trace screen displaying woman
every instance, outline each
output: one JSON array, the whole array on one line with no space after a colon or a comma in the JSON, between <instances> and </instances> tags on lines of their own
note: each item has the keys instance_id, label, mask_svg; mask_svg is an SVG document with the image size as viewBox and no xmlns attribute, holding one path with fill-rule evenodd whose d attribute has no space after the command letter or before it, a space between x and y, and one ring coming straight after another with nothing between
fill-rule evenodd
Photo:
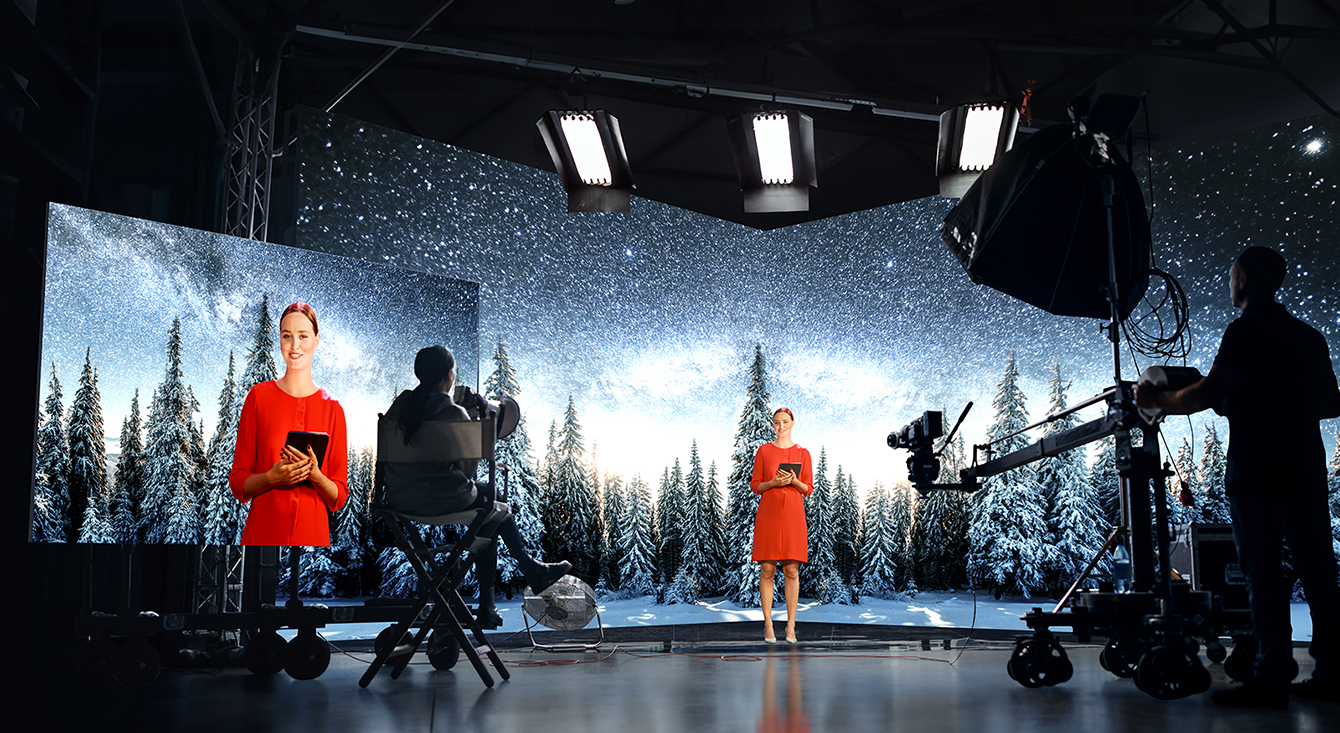
<instances>
[{"instance_id":1,"label":"screen displaying woman","mask_svg":"<svg viewBox=\"0 0 1340 733\"><path fill-rule=\"evenodd\" d=\"M312 380L312 361L320 340L316 311L307 303L294 303L282 311L279 342L286 373L279 379L256 384L247 395L240 416L234 459L228 480L235 497L250 507L240 543L245 545L329 546L329 512L340 510L347 498L347 445L345 415L339 403ZM308 444L303 451L288 441L290 432L323 433L330 436L322 457Z\"/></svg>"}]
</instances>

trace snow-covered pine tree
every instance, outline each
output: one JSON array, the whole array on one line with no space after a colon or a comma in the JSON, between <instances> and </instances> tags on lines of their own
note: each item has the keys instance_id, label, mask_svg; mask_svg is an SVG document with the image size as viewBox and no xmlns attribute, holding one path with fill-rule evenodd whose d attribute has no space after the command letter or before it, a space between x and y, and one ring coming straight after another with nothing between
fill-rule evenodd
<instances>
[{"instance_id":1,"label":"snow-covered pine tree","mask_svg":"<svg viewBox=\"0 0 1340 733\"><path fill-rule=\"evenodd\" d=\"M834 558L834 567L840 580L846 585L855 585L859 580L860 561L857 541L860 523L860 509L856 494L856 483L852 474L846 474L844 481L834 485L832 507L828 515L828 523L832 536L832 543Z\"/></svg>"},{"instance_id":2,"label":"snow-covered pine tree","mask_svg":"<svg viewBox=\"0 0 1340 733\"><path fill-rule=\"evenodd\" d=\"M683 473L678 457L672 468L667 469L663 476L656 509L660 565L668 578L676 578L683 563L684 537L683 521L688 504L685 494Z\"/></svg>"},{"instance_id":3,"label":"snow-covered pine tree","mask_svg":"<svg viewBox=\"0 0 1340 733\"><path fill-rule=\"evenodd\" d=\"M607 566L608 558L613 552L608 540L604 500L598 462L598 443L593 439L591 449L591 459L588 465L588 480L592 489L595 510L593 517L592 537L594 562L593 579L590 583L597 589L607 592L612 590L614 586L610 585L609 579L604 572Z\"/></svg>"},{"instance_id":4,"label":"snow-covered pine tree","mask_svg":"<svg viewBox=\"0 0 1340 733\"><path fill-rule=\"evenodd\" d=\"M202 509L202 540L205 544L220 545L231 545L240 543L241 527L237 520L241 504L234 497L228 481L234 455L241 405L235 377L235 358L230 350L227 373L219 397L218 422L207 451L207 472L201 499Z\"/></svg>"},{"instance_id":5,"label":"snow-covered pine tree","mask_svg":"<svg viewBox=\"0 0 1340 733\"><path fill-rule=\"evenodd\" d=\"M268 294L263 294L261 302L258 307L256 327L253 332L252 343L248 351L246 368L237 384L237 392L244 397L256 384L277 379L278 375L273 355L275 351L274 338L276 331L269 309Z\"/></svg>"},{"instance_id":6,"label":"snow-covered pine tree","mask_svg":"<svg viewBox=\"0 0 1340 733\"><path fill-rule=\"evenodd\" d=\"M1075 449L1039 462L1038 480L1047 499L1047 526L1053 551L1044 570L1045 579L1058 596L1064 592L1103 545L1107 536L1096 498L1088 480L1083 454ZM1067 409L1066 392L1070 383L1062 381L1058 364L1054 365L1049 385L1049 414L1056 414ZM1079 422L1073 414L1049 423L1044 430L1044 435L1053 435L1074 428Z\"/></svg>"},{"instance_id":7,"label":"snow-covered pine tree","mask_svg":"<svg viewBox=\"0 0 1340 733\"><path fill-rule=\"evenodd\" d=\"M897 559L892 551L893 539L891 523L889 494L880 481L876 480L867 494L861 544L862 583L860 587L860 595L886 599L897 597L896 579L898 572Z\"/></svg>"},{"instance_id":8,"label":"snow-covered pine tree","mask_svg":"<svg viewBox=\"0 0 1340 733\"><path fill-rule=\"evenodd\" d=\"M691 567L685 564L681 569L667 589L665 595L664 603L671 605L680 604L689 605L697 602L701 594L698 580Z\"/></svg>"},{"instance_id":9,"label":"snow-covered pine tree","mask_svg":"<svg viewBox=\"0 0 1340 733\"><path fill-rule=\"evenodd\" d=\"M71 540L94 542L107 542L110 531L107 508L108 500L106 465L105 434L102 417L101 403L96 374L91 362L91 348L89 348L70 410L67 435L70 464L68 489L70 498L69 511L70 528L69 535ZM91 517L103 525L90 531L83 531L82 526L85 517Z\"/></svg>"},{"instance_id":10,"label":"snow-covered pine tree","mask_svg":"<svg viewBox=\"0 0 1340 733\"><path fill-rule=\"evenodd\" d=\"M1193 449L1188 439L1183 438L1174 461L1174 476L1168 478L1169 489L1168 496L1170 521L1173 525L1199 521L1199 507L1183 507L1180 500L1181 482L1185 481L1193 499L1200 494L1199 481Z\"/></svg>"},{"instance_id":11,"label":"snow-covered pine tree","mask_svg":"<svg viewBox=\"0 0 1340 733\"><path fill-rule=\"evenodd\" d=\"M822 584L829 575L836 572L833 531L831 519L835 495L834 486L829 482L826 449L821 447L819 460L814 469L814 491L804 502L808 539L809 560L801 574L801 594L810 597L819 597Z\"/></svg>"},{"instance_id":12,"label":"snow-covered pine tree","mask_svg":"<svg viewBox=\"0 0 1340 733\"><path fill-rule=\"evenodd\" d=\"M901 592L915 591L915 583L912 566L913 556L910 540L913 519L912 514L912 490L910 486L899 481L889 490L886 550L894 567L893 584L896 591Z\"/></svg>"},{"instance_id":13,"label":"snow-covered pine tree","mask_svg":"<svg viewBox=\"0 0 1340 733\"><path fill-rule=\"evenodd\" d=\"M1201 506L1201 521L1209 523L1227 523L1231 521L1225 488L1226 472L1226 459L1223 444L1216 431L1213 423L1207 421L1204 425L1204 434L1200 467L1200 481L1205 493L1200 498L1203 502Z\"/></svg>"},{"instance_id":14,"label":"snow-covered pine tree","mask_svg":"<svg viewBox=\"0 0 1340 733\"><path fill-rule=\"evenodd\" d=\"M635 474L628 485L625 517L622 523L623 531L618 537L621 585L620 589L623 595L630 597L653 595L656 591L656 554L653 536L653 520L650 493L640 474Z\"/></svg>"},{"instance_id":15,"label":"snow-covered pine tree","mask_svg":"<svg viewBox=\"0 0 1340 733\"><path fill-rule=\"evenodd\" d=\"M730 547L727 537L726 518L723 512L724 505L716 461L712 461L709 466L706 489L708 496L708 504L713 509L715 520L709 546L713 565L712 578L712 595L723 595L727 590L727 584Z\"/></svg>"},{"instance_id":16,"label":"snow-covered pine tree","mask_svg":"<svg viewBox=\"0 0 1340 733\"><path fill-rule=\"evenodd\" d=\"M137 389L134 395L129 414L123 422L119 440L120 453L113 478L112 523L115 542L126 544L133 544L139 541L137 513L138 505L143 493L143 478L141 466L143 450L140 429L140 412Z\"/></svg>"},{"instance_id":17,"label":"snow-covered pine tree","mask_svg":"<svg viewBox=\"0 0 1340 733\"><path fill-rule=\"evenodd\" d=\"M688 473L685 479L685 491L683 496L685 503L680 535L682 543L682 568L688 569L697 581L698 592L709 595L713 594L719 581L718 559L713 545L715 536L719 533L720 509L709 494L707 483L696 441L692 442Z\"/></svg>"},{"instance_id":18,"label":"snow-covered pine tree","mask_svg":"<svg viewBox=\"0 0 1340 733\"><path fill-rule=\"evenodd\" d=\"M727 530L730 554L727 564L727 590L730 600L743 607L756 607L760 605L759 588L760 566L752 560L753 530L759 499L750 487L755 455L759 447L775 438L768 406L770 395L767 385L766 369L762 346L755 343L755 354L750 370L750 380L734 440L731 471L727 480Z\"/></svg>"},{"instance_id":19,"label":"snow-covered pine tree","mask_svg":"<svg viewBox=\"0 0 1340 733\"><path fill-rule=\"evenodd\" d=\"M971 581L994 589L996 593L1018 593L1028 597L1045 586L1041 570L1050 561L1051 549L1047 542L1045 499L1037 483L1035 467L1024 466L985 480L981 489L973 495L969 541L968 574ZM987 435L994 443L997 455L1003 455L1024 447L1028 441L1021 435L1005 436L1017 433L1028 424L1025 398L1018 385L1019 376L1015 354L1011 352L993 402L995 417Z\"/></svg>"},{"instance_id":20,"label":"snow-covered pine tree","mask_svg":"<svg viewBox=\"0 0 1340 733\"><path fill-rule=\"evenodd\" d=\"M181 367L180 317L174 319L167 342L165 375L154 395L146 428L146 443L144 455L145 492L139 519L142 535L148 543L196 543L200 540L192 503L195 495L191 485L195 482L192 440L194 430L193 400L184 382Z\"/></svg>"},{"instance_id":21,"label":"snow-covered pine tree","mask_svg":"<svg viewBox=\"0 0 1340 733\"><path fill-rule=\"evenodd\" d=\"M557 423L552 420L548 433L543 466L540 475L539 513L543 529L541 537L542 554L548 558L554 558L560 547L559 541L561 525L561 499L553 489L555 472L557 467Z\"/></svg>"},{"instance_id":22,"label":"snow-covered pine tree","mask_svg":"<svg viewBox=\"0 0 1340 733\"><path fill-rule=\"evenodd\" d=\"M70 462L66 435L63 425L62 391L53 362L47 397L43 404L44 419L39 430L34 493L34 514L33 539L40 542L66 542L70 540L69 501L68 483Z\"/></svg>"},{"instance_id":23,"label":"snow-covered pine tree","mask_svg":"<svg viewBox=\"0 0 1340 733\"><path fill-rule=\"evenodd\" d=\"M601 512L604 535L602 544L601 575L603 581L609 590L616 591L620 589L622 584L621 568L623 564L623 552L619 540L626 531L627 505L622 479L619 474L611 471L605 474L601 498Z\"/></svg>"},{"instance_id":24,"label":"snow-covered pine tree","mask_svg":"<svg viewBox=\"0 0 1340 733\"><path fill-rule=\"evenodd\" d=\"M1106 527L1105 532L1110 532L1111 528L1120 524L1120 479L1116 466L1115 437L1109 436L1099 441L1097 454L1090 470L1090 484L1094 491L1100 512L1100 516Z\"/></svg>"},{"instance_id":25,"label":"snow-covered pine tree","mask_svg":"<svg viewBox=\"0 0 1340 733\"><path fill-rule=\"evenodd\" d=\"M513 433L496 444L495 454L498 465L507 467L507 501L522 538L532 556L541 561L544 557L541 539L545 529L540 516L541 496L540 479L531 456L532 449L524 414ZM510 358L503 335L499 334L493 357L494 369L485 382L485 396L494 401L507 397L515 398L522 391L515 370L510 363ZM499 554L498 581L500 586L519 585L524 582L513 558L506 551Z\"/></svg>"},{"instance_id":26,"label":"snow-covered pine tree","mask_svg":"<svg viewBox=\"0 0 1340 733\"><path fill-rule=\"evenodd\" d=\"M340 567L342 573L337 582L337 589L352 595L361 595L363 570L370 548L369 541L371 518L370 512L373 472L375 463L372 448L366 446L361 449L349 448L347 461L348 471L347 489L349 493L345 506L333 515L332 544L334 563Z\"/></svg>"},{"instance_id":27,"label":"snow-covered pine tree","mask_svg":"<svg viewBox=\"0 0 1340 733\"><path fill-rule=\"evenodd\" d=\"M320 597L329 597L335 594L339 579L345 575L347 571L337 560L337 548L333 546L307 548L302 557L299 572L299 594ZM289 557L294 557L291 551Z\"/></svg>"},{"instance_id":28,"label":"snow-covered pine tree","mask_svg":"<svg viewBox=\"0 0 1340 733\"><path fill-rule=\"evenodd\" d=\"M558 524L551 528L557 537L555 557L569 560L573 565L573 575L591 584L597 580L598 562L596 555L597 506L595 488L591 485L582 442L581 427L576 414L574 401L571 395L556 446L557 461L550 490L554 495Z\"/></svg>"},{"instance_id":29,"label":"snow-covered pine tree","mask_svg":"<svg viewBox=\"0 0 1340 733\"><path fill-rule=\"evenodd\" d=\"M384 597L397 598L411 597L417 592L418 580L417 575L407 556L396 546L383 548L377 558L377 565L380 570L380 581L379 594Z\"/></svg>"}]
</instances>

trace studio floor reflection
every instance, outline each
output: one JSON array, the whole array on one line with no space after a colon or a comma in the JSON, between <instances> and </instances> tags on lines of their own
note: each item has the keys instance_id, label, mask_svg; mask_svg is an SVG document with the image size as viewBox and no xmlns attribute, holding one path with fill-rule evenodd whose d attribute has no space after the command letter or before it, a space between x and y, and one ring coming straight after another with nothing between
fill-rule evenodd
<instances>
[{"instance_id":1,"label":"studio floor reflection","mask_svg":"<svg viewBox=\"0 0 1340 733\"><path fill-rule=\"evenodd\" d=\"M325 675L302 683L282 674L259 678L240 668L208 673L167 670L150 687L128 691L115 685L56 680L43 688L41 704L56 712L53 729L103 730L282 731L476 731L480 733L535 731L755 731L759 733L799 733L805 731L1081 731L1085 733L1225 731L1236 733L1340 730L1340 705L1295 700L1286 712L1217 709L1207 694L1170 702L1154 700L1099 668L1097 645L1069 646L1076 673L1070 681L1054 688L1026 689L1008 678L1004 667L1012 646L1006 641L980 642L961 649L961 639L954 648L925 651L919 643L806 644L766 646L755 641L676 643L668 655L658 643L609 644L597 654L552 654L513 649L502 654L511 665L512 679L488 691L464 661L450 672L415 663L396 681L383 672L364 690L356 684L371 654L335 655ZM1211 666L1215 690L1228 685L1220 665ZM1306 675L1312 665L1301 648L1295 651Z\"/></svg>"}]
</instances>

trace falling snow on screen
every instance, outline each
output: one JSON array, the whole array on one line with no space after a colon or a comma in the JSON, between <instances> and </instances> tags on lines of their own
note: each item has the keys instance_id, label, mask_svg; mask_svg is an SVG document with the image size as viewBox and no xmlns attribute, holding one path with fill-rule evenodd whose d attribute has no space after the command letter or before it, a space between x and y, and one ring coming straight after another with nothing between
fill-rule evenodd
<instances>
[{"instance_id":1,"label":"falling snow on screen","mask_svg":"<svg viewBox=\"0 0 1340 733\"><path fill-rule=\"evenodd\" d=\"M519 397L532 434L540 439L572 397L601 469L654 477L697 442L704 459L727 467L755 342L764 344L773 402L796 410L795 440L847 470L862 486L905 477L904 456L888 450L883 438L927 409L946 409L950 421L969 399L977 404L965 426L969 443L982 441L992 416L989 405L1011 350L1017 355L1032 419L1046 411L1045 375L1058 363L1072 403L1103 389L1111 381L1111 352L1096 320L1057 317L971 282L939 238L939 225L954 202L928 198L765 232L635 197L629 214L568 214L565 195L555 175L345 118L310 114L304 132L298 246L480 282L481 375L499 333L505 338L523 390ZM1150 196L1157 263L1179 278L1190 302L1192 343L1188 363L1208 372L1224 327L1236 314L1227 296L1227 272L1235 255L1250 244L1281 250L1292 270L1280 297L1291 311L1326 334L1334 361L1340 353L1340 249L1337 245L1340 122L1313 118L1137 156L1134 164ZM1207 414L1168 422L1170 444L1214 418ZM1123 377L1138 373L1123 346ZM1337 421L1323 424L1329 451Z\"/></svg>"}]
</instances>

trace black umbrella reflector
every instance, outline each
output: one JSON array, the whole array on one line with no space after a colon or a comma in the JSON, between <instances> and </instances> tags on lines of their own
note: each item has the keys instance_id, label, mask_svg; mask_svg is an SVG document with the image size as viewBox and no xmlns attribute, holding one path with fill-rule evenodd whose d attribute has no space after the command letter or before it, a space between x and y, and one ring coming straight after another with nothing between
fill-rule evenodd
<instances>
[{"instance_id":1,"label":"black umbrella reflector","mask_svg":"<svg viewBox=\"0 0 1340 733\"><path fill-rule=\"evenodd\" d=\"M1105 294L1109 280L1106 215L1102 192L1102 177L1111 176L1114 182L1113 233L1119 319L1128 316L1147 290L1150 255L1150 232L1144 201L1131 167L1111 145L1100 155L1100 140L1091 135L1075 135L1070 126L1062 125L1041 130L1001 157L970 189L946 218L940 235L973 280L1057 315L1109 319L1112 311Z\"/></svg>"}]
</instances>

